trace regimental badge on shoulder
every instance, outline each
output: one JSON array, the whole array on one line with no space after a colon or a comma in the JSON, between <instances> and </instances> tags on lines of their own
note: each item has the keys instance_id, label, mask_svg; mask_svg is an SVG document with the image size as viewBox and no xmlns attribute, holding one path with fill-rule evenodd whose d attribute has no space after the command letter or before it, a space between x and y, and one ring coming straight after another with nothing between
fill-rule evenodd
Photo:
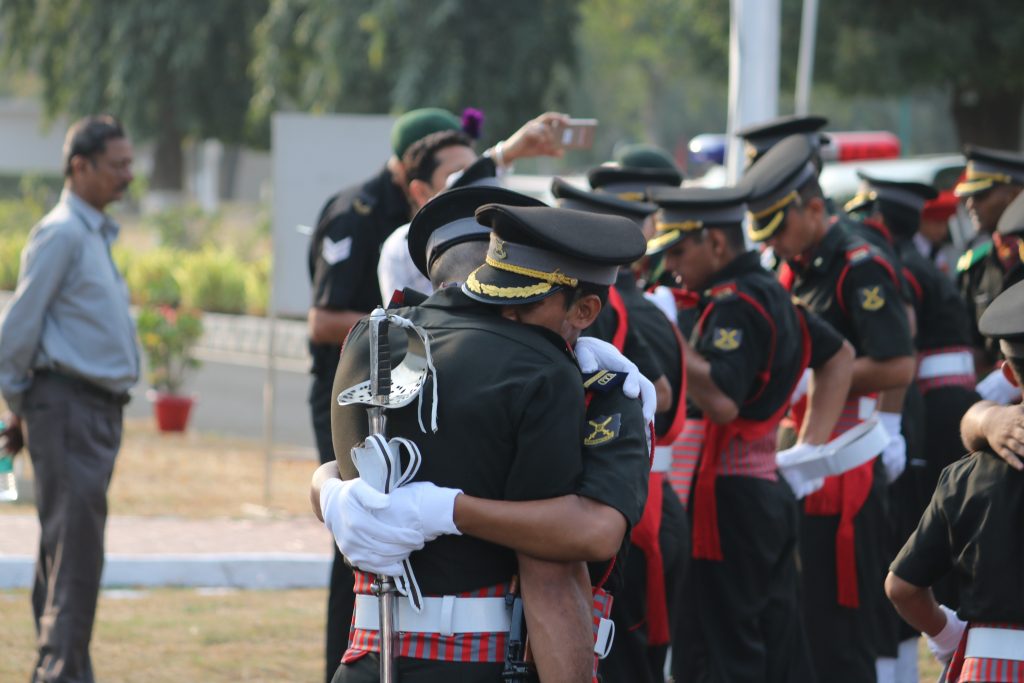
<instances>
[{"instance_id":1,"label":"regimental badge on shoulder","mask_svg":"<svg viewBox=\"0 0 1024 683\"><path fill-rule=\"evenodd\" d=\"M737 295L738 288L735 282L727 282L711 288L705 291L705 295L716 301L724 301Z\"/></svg>"},{"instance_id":2,"label":"regimental badge on shoulder","mask_svg":"<svg viewBox=\"0 0 1024 683\"><path fill-rule=\"evenodd\" d=\"M593 373L583 373L583 386L586 391L595 391L603 393L610 391L612 389L618 389L625 381L626 377L626 373L618 373L605 370L598 370Z\"/></svg>"},{"instance_id":3,"label":"regimental badge on shoulder","mask_svg":"<svg viewBox=\"0 0 1024 683\"><path fill-rule=\"evenodd\" d=\"M846 255L848 262L852 264L863 260L871 255L871 251L869 245L862 245L860 246L848 251Z\"/></svg>"},{"instance_id":4,"label":"regimental badge on shoulder","mask_svg":"<svg viewBox=\"0 0 1024 683\"><path fill-rule=\"evenodd\" d=\"M619 434L621 426L621 413L616 413L610 416L600 416L592 420L588 420L588 424L591 431L584 441L584 446L595 446L607 443L615 439Z\"/></svg>"},{"instance_id":5,"label":"regimental badge on shoulder","mask_svg":"<svg viewBox=\"0 0 1024 683\"><path fill-rule=\"evenodd\" d=\"M358 215L365 216L369 215L372 211L372 205L361 197L356 197L353 201L353 208Z\"/></svg>"},{"instance_id":6,"label":"regimental badge on shoulder","mask_svg":"<svg viewBox=\"0 0 1024 683\"><path fill-rule=\"evenodd\" d=\"M857 290L861 307L866 311L873 312L880 310L885 304L885 299L881 289L881 285L870 287L862 287Z\"/></svg>"},{"instance_id":7,"label":"regimental badge on shoulder","mask_svg":"<svg viewBox=\"0 0 1024 683\"><path fill-rule=\"evenodd\" d=\"M741 347L742 341L742 330L737 328L728 328L716 327L713 331L713 338L712 343L715 348L724 351L733 351Z\"/></svg>"}]
</instances>

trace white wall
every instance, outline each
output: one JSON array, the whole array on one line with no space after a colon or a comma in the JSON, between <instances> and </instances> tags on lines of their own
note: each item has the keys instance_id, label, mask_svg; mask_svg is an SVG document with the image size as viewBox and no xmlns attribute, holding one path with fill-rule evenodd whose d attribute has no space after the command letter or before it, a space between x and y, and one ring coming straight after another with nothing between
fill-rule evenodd
<instances>
[{"instance_id":1,"label":"white wall","mask_svg":"<svg viewBox=\"0 0 1024 683\"><path fill-rule=\"evenodd\" d=\"M390 131L395 118L382 115L329 115L317 116L295 113L276 113L272 120L272 156L274 269L270 305L279 315L305 317L311 300L307 260L309 236L298 230L297 226L313 227L326 200L341 189L362 182L379 172L390 154Z\"/></svg>"},{"instance_id":2,"label":"white wall","mask_svg":"<svg viewBox=\"0 0 1024 683\"><path fill-rule=\"evenodd\" d=\"M61 162L63 139L68 123L65 119L56 120L48 127L44 125L41 106L33 100L0 100L0 173L37 173L62 174Z\"/></svg>"}]
</instances>

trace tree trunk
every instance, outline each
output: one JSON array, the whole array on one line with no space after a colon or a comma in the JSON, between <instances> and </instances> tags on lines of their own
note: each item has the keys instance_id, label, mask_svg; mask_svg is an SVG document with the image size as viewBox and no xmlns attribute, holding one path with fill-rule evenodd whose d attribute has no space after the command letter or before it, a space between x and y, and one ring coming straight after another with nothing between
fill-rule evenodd
<instances>
[{"instance_id":1,"label":"tree trunk","mask_svg":"<svg viewBox=\"0 0 1024 683\"><path fill-rule=\"evenodd\" d=\"M150 188L157 190L169 191L167 193L179 193L183 187L182 183L184 166L184 156L181 151L182 134L174 123L173 115L166 115L161 125L153 158L153 173L150 177Z\"/></svg>"},{"instance_id":2,"label":"tree trunk","mask_svg":"<svg viewBox=\"0 0 1024 683\"><path fill-rule=\"evenodd\" d=\"M960 144L970 144L1006 150L1019 150L1021 145L1021 122L1024 109L1024 87L1009 85L1000 89L982 90L966 84L954 86L951 102L951 110Z\"/></svg>"}]
</instances>

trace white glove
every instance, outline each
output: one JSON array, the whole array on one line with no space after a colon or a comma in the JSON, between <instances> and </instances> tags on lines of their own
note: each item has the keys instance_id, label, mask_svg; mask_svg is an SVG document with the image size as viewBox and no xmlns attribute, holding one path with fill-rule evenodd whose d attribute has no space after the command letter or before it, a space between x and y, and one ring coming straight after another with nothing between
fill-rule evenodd
<instances>
[{"instance_id":1,"label":"white glove","mask_svg":"<svg viewBox=\"0 0 1024 683\"><path fill-rule=\"evenodd\" d=\"M944 605L939 605L946 616L946 623L942 630L933 637L925 634L928 648L938 661L946 663L950 660L958 647L967 624L958 617L954 611Z\"/></svg>"},{"instance_id":2,"label":"white glove","mask_svg":"<svg viewBox=\"0 0 1024 683\"><path fill-rule=\"evenodd\" d=\"M325 526L332 532L339 549L352 565L365 571L391 576L398 576L403 573L401 562L414 551L423 547L425 542L424 534L419 530L390 525L379 518L377 514L390 504L389 496L377 491L357 477L348 481L329 479L321 488L320 500Z\"/></svg>"},{"instance_id":3,"label":"white glove","mask_svg":"<svg viewBox=\"0 0 1024 683\"><path fill-rule=\"evenodd\" d=\"M1008 405L1021 396L1021 390L1017 387L1013 386L1004 376L1001 368L997 368L988 374L982 381L978 383L976 389L978 393L983 399L988 400L1004 405Z\"/></svg>"},{"instance_id":4,"label":"white glove","mask_svg":"<svg viewBox=\"0 0 1024 683\"><path fill-rule=\"evenodd\" d=\"M793 463L802 461L823 449L822 445L798 444L790 448L776 453L776 464L780 473L789 485L798 500L803 498L821 489L824 485L824 478L809 478L795 469L791 469L787 466Z\"/></svg>"},{"instance_id":5,"label":"white glove","mask_svg":"<svg viewBox=\"0 0 1024 683\"><path fill-rule=\"evenodd\" d=\"M901 476L906 466L906 442L901 432L902 426L902 417L900 413L884 412L878 412L877 417L891 438L881 454L882 461L886 472L889 485Z\"/></svg>"},{"instance_id":6,"label":"white glove","mask_svg":"<svg viewBox=\"0 0 1024 683\"><path fill-rule=\"evenodd\" d=\"M790 398L790 405L795 404L808 393L810 379L813 372L811 368L805 369L798 382Z\"/></svg>"},{"instance_id":7,"label":"white glove","mask_svg":"<svg viewBox=\"0 0 1024 683\"><path fill-rule=\"evenodd\" d=\"M442 535L462 535L454 523L454 512L455 498L463 492L459 489L440 487L430 482L412 482L396 489L389 495L390 503L387 507L376 511L375 516L389 528L397 527L414 531L422 535L425 541L431 541Z\"/></svg>"},{"instance_id":8,"label":"white glove","mask_svg":"<svg viewBox=\"0 0 1024 683\"><path fill-rule=\"evenodd\" d=\"M593 337L580 337L577 342L574 351L581 370L585 373L595 372L599 369L625 373L626 377L622 390L627 397L634 398L640 396L643 404L643 414L646 422L652 422L656 411L657 397L653 383L641 374L636 365L622 354L611 344Z\"/></svg>"},{"instance_id":9,"label":"white glove","mask_svg":"<svg viewBox=\"0 0 1024 683\"><path fill-rule=\"evenodd\" d=\"M646 299L658 307L673 325L678 325L678 310L675 298L670 288L663 286L659 286L650 292L644 292L643 295Z\"/></svg>"}]
</instances>

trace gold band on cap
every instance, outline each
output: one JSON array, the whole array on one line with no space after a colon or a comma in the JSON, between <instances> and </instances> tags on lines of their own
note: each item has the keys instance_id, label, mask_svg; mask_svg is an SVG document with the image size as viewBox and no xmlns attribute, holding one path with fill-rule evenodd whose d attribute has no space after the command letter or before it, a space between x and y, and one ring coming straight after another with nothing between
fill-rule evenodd
<instances>
[{"instance_id":1,"label":"gold band on cap","mask_svg":"<svg viewBox=\"0 0 1024 683\"><path fill-rule=\"evenodd\" d=\"M762 242L770 238L784 218L785 214L785 210L779 210L772 220L764 227L760 229L753 227L759 224L754 214L748 212L748 234L752 241L757 242Z\"/></svg>"},{"instance_id":2,"label":"gold band on cap","mask_svg":"<svg viewBox=\"0 0 1024 683\"><path fill-rule=\"evenodd\" d=\"M688 221L666 222L656 221L656 228L659 232L668 231L675 231L690 232L700 230L704 228L704 222L699 220L686 220Z\"/></svg>"},{"instance_id":3,"label":"gold band on cap","mask_svg":"<svg viewBox=\"0 0 1024 683\"><path fill-rule=\"evenodd\" d=\"M641 192L622 192L616 194L616 197L620 199L625 201L640 202L644 201L646 197L645 193Z\"/></svg>"},{"instance_id":4,"label":"gold band on cap","mask_svg":"<svg viewBox=\"0 0 1024 683\"><path fill-rule=\"evenodd\" d=\"M771 205L761 210L754 212L750 212L754 219L759 219L764 218L781 209L799 198L798 190L794 190L781 198Z\"/></svg>"},{"instance_id":5,"label":"gold band on cap","mask_svg":"<svg viewBox=\"0 0 1024 683\"><path fill-rule=\"evenodd\" d=\"M513 264L493 258L488 254L485 260L486 264L496 269L540 280L555 285L562 285L572 287L576 287L579 282L577 278L570 277L556 271L550 273Z\"/></svg>"},{"instance_id":6,"label":"gold band on cap","mask_svg":"<svg viewBox=\"0 0 1024 683\"><path fill-rule=\"evenodd\" d=\"M668 245L681 238L682 232L678 230L667 230L669 231L660 232L650 239L647 243L646 255L651 255L660 251Z\"/></svg>"},{"instance_id":7,"label":"gold band on cap","mask_svg":"<svg viewBox=\"0 0 1024 683\"><path fill-rule=\"evenodd\" d=\"M964 180L958 183L954 189L954 195L960 197L979 193L991 189L995 183L1009 184L1013 184L1014 180L1011 176L1002 173L981 171L975 170L969 162L966 172Z\"/></svg>"},{"instance_id":8,"label":"gold band on cap","mask_svg":"<svg viewBox=\"0 0 1024 683\"><path fill-rule=\"evenodd\" d=\"M769 206L756 212L748 212L748 235L754 242L762 242L770 238L780 225L785 215L785 209L791 204L799 199L799 194L797 190L793 190ZM754 227L760 225L762 219L773 214L777 214L762 228Z\"/></svg>"},{"instance_id":9,"label":"gold band on cap","mask_svg":"<svg viewBox=\"0 0 1024 683\"><path fill-rule=\"evenodd\" d=\"M860 192L844 205L844 210L848 212L853 210L868 203L876 201L878 197L877 192L873 191L867 192Z\"/></svg>"},{"instance_id":10,"label":"gold band on cap","mask_svg":"<svg viewBox=\"0 0 1024 683\"><path fill-rule=\"evenodd\" d=\"M475 293L496 298L511 299L523 299L549 293L553 285L547 282L542 282L534 285L523 287L503 287L482 283L476 278L477 268L467 277L466 286Z\"/></svg>"}]
</instances>

